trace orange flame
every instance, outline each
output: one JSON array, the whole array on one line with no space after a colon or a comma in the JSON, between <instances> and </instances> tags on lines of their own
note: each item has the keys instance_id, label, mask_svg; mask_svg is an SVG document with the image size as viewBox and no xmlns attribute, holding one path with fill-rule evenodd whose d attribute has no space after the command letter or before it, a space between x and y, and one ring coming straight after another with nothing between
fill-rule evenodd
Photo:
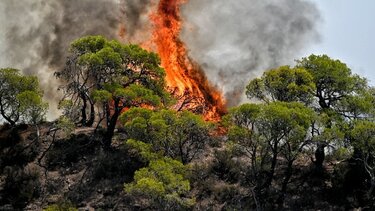
<instances>
[{"instance_id":1,"label":"orange flame","mask_svg":"<svg viewBox=\"0 0 375 211\"><path fill-rule=\"evenodd\" d=\"M209 83L204 73L197 63L195 62L188 56L186 47L179 37L181 30L181 25L180 6L188 1L186 0L160 0L157 11L151 14L151 19L154 25L153 38L153 43L156 45L158 53L161 58L161 65L166 71L166 80L169 87L175 89L175 94L180 95L188 94L190 98L202 99L202 100L205 105L202 112L207 120L218 120L225 112L225 104L220 92L213 88Z\"/></svg>"},{"instance_id":2,"label":"orange flame","mask_svg":"<svg viewBox=\"0 0 375 211\"><path fill-rule=\"evenodd\" d=\"M208 81L200 66L188 56L187 49L185 45L179 37L181 32L182 20L180 14L180 6L189 0L160 0L155 11L151 13L149 17L153 25L152 37L148 40L141 43L143 48L156 50L161 59L161 66L166 70L166 80L168 88L178 99L179 102L175 106L175 110L188 109L204 115L206 120L218 121L226 111L224 100L220 92L213 87ZM121 38L125 38L126 30L124 25L121 25L118 33Z\"/></svg>"}]
</instances>

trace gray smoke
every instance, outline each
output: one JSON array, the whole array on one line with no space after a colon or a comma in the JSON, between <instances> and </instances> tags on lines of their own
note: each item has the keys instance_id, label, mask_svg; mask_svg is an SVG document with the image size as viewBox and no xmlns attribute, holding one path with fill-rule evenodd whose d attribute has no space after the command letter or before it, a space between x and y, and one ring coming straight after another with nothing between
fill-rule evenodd
<instances>
[{"instance_id":1,"label":"gray smoke","mask_svg":"<svg viewBox=\"0 0 375 211\"><path fill-rule=\"evenodd\" d=\"M182 38L186 43L190 51L190 56L203 66L210 81L224 92L231 106L240 102L246 83L266 69L290 62L300 50L317 38L315 27L319 14L313 4L303 0L190 0L183 7L183 14L185 22ZM50 117L54 117L56 110L56 103L61 96L57 93L58 82L53 76L54 72L64 67L69 45L74 40L85 35L104 35L109 39L116 38L126 42L141 43L149 39L151 35L152 26L149 20L149 13L159 1L145 0L0 0L0 67L13 67L23 70L28 74L35 74L39 76L45 95L49 99L51 108ZM124 36L119 33L121 27L124 31Z\"/></svg>"},{"instance_id":2,"label":"gray smoke","mask_svg":"<svg viewBox=\"0 0 375 211\"><path fill-rule=\"evenodd\" d=\"M125 23L132 30L139 27L143 21L141 15L145 9L144 4L148 4L150 0L0 0L0 68L5 67L14 67L22 70L27 74L33 74L38 75L45 93L45 97L50 101L50 117L53 117L56 110L56 103L61 96L57 92L58 81L53 76L54 72L64 67L66 57L68 53L69 45L73 40L85 35L103 35L109 39L118 38L118 31L120 23ZM134 34L135 31L128 31Z\"/></svg>"},{"instance_id":3,"label":"gray smoke","mask_svg":"<svg viewBox=\"0 0 375 211\"><path fill-rule=\"evenodd\" d=\"M202 65L208 77L217 87L223 91L230 106L238 104L243 99L245 86L250 80L261 74L264 70L278 66L291 63L301 51L313 42L318 40L318 34L315 28L320 18L316 7L310 2L302 0L237 0L233 1L225 0L191 0L183 7L183 14L186 21L182 38L186 43L190 51L190 56Z\"/></svg>"},{"instance_id":4,"label":"gray smoke","mask_svg":"<svg viewBox=\"0 0 375 211\"><path fill-rule=\"evenodd\" d=\"M151 3L151 0L123 0L123 5L124 5L123 9L124 19L125 23L124 24L126 36L127 39L137 39L137 37L140 33L145 34L145 33L149 34L151 25L150 26L148 15Z\"/></svg>"}]
</instances>

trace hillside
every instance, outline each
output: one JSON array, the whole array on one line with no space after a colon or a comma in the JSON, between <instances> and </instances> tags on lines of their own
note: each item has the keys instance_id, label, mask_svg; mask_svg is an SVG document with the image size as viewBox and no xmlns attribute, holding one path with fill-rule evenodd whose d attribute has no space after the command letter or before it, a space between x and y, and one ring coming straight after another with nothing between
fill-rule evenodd
<instances>
[{"instance_id":1,"label":"hillside","mask_svg":"<svg viewBox=\"0 0 375 211\"><path fill-rule=\"evenodd\" d=\"M116 134L113 148L109 151L104 151L100 142L100 132L95 132L93 128L79 128L69 137L58 131L54 131L54 123L44 123L41 127L41 137L37 142L34 127L23 125L13 129L6 125L1 126L0 140L1 146L1 210L21 209L26 210L39 210L53 204L59 204L63 207L66 202L81 210L146 210L156 208L144 207L144 199L132 196L124 192L124 183L132 182L135 171L147 165L139 155L123 143L124 134L120 132ZM189 178L192 188L189 195L195 198L196 202L193 210L230 210L234 209L255 210L256 206L252 194L253 190L247 180L246 158L239 159L224 146L226 137L216 137L206 148L206 152L192 162ZM290 181L284 209L291 210L297 210L303 207L306 210L346 210L360 205L353 204L356 200L349 190L342 192L338 183L340 166L351 164L346 161L338 162L335 157L327 159L322 172L314 172L314 166L309 157L300 157L296 162L294 174ZM268 209L272 209L272 201L280 186L285 162L280 158L280 165L269 193L270 197L267 201ZM355 183L359 178L352 181L345 181L354 187ZM339 196L344 194L350 194L343 198Z\"/></svg>"}]
</instances>

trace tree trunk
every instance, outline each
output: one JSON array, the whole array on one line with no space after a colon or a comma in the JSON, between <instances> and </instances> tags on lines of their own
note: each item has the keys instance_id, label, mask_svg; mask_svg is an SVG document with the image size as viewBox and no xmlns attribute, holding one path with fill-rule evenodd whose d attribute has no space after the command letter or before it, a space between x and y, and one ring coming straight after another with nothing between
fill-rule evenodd
<instances>
[{"instance_id":1,"label":"tree trunk","mask_svg":"<svg viewBox=\"0 0 375 211\"><path fill-rule=\"evenodd\" d=\"M118 118L121 112L121 110L119 109L115 109L113 116L111 117L109 122L108 125L107 130L104 136L104 140L103 141L105 150L106 149L110 149L112 141L113 135L114 137L114 132Z\"/></svg>"},{"instance_id":2,"label":"tree trunk","mask_svg":"<svg viewBox=\"0 0 375 211\"><path fill-rule=\"evenodd\" d=\"M279 142L275 141L272 151L273 155L272 160L271 167L267 180L265 184L265 188L268 189L272 182L276 166L277 162L277 158L278 152L277 154L278 149L277 148L278 143Z\"/></svg>"},{"instance_id":3,"label":"tree trunk","mask_svg":"<svg viewBox=\"0 0 375 211\"><path fill-rule=\"evenodd\" d=\"M93 102L90 102L90 117L86 124L86 126L91 127L92 127L93 123L94 125L95 117L95 107Z\"/></svg>"},{"instance_id":4,"label":"tree trunk","mask_svg":"<svg viewBox=\"0 0 375 211\"><path fill-rule=\"evenodd\" d=\"M323 167L323 163L325 159L325 151L324 153L325 147L328 145L324 142L318 142L316 151L315 152L315 165L317 170L321 170Z\"/></svg>"},{"instance_id":5,"label":"tree trunk","mask_svg":"<svg viewBox=\"0 0 375 211\"><path fill-rule=\"evenodd\" d=\"M3 108L3 107L2 103L0 107L0 112L3 118L11 124L11 126L15 126L16 121L13 121L11 118L7 117Z\"/></svg>"},{"instance_id":6,"label":"tree trunk","mask_svg":"<svg viewBox=\"0 0 375 211\"><path fill-rule=\"evenodd\" d=\"M288 164L286 171L284 180L283 180L281 192L277 202L278 204L278 210L281 210L283 208L284 198L285 200L285 195L287 190L287 186L292 175L293 170L292 166L293 164L293 160L291 161L289 161Z\"/></svg>"},{"instance_id":7,"label":"tree trunk","mask_svg":"<svg viewBox=\"0 0 375 211\"><path fill-rule=\"evenodd\" d=\"M40 136L40 130L38 124L35 124L36 133L37 137L37 141L39 142Z\"/></svg>"},{"instance_id":8,"label":"tree trunk","mask_svg":"<svg viewBox=\"0 0 375 211\"><path fill-rule=\"evenodd\" d=\"M81 122L82 126L86 126L87 120L86 110L87 106L87 101L85 93L81 93L80 95L83 103L81 110L81 118L82 116Z\"/></svg>"}]
</instances>

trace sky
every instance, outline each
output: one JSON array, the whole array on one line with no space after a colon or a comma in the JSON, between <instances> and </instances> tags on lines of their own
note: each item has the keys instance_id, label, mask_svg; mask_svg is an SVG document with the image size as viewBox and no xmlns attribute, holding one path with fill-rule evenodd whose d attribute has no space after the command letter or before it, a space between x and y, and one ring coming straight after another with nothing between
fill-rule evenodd
<instances>
[{"instance_id":1,"label":"sky","mask_svg":"<svg viewBox=\"0 0 375 211\"><path fill-rule=\"evenodd\" d=\"M350 67L353 72L369 79L371 85L375 86L375 0L370 0L310 0L315 2L321 14L322 19L318 28L321 36L320 38L320 42L306 49L303 56L306 56L312 53L317 54L326 54L332 58L339 59Z\"/></svg>"}]
</instances>

